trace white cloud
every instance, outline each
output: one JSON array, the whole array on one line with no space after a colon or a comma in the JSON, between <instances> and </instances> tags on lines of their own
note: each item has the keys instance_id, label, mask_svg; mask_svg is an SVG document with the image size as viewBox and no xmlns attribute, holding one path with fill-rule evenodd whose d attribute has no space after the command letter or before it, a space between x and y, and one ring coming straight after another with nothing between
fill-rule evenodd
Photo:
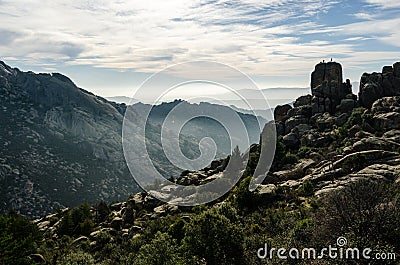
<instances>
[{"instance_id":1,"label":"white cloud","mask_svg":"<svg viewBox=\"0 0 400 265\"><path fill-rule=\"evenodd\" d=\"M361 12L359 13L355 13L354 16L355 17L359 19L366 20L371 20L375 18L375 15L369 13Z\"/></svg>"},{"instance_id":2,"label":"white cloud","mask_svg":"<svg viewBox=\"0 0 400 265\"><path fill-rule=\"evenodd\" d=\"M353 23L330 29L334 32L345 35L359 37L364 38L374 39L396 47L400 47L400 33L398 30L400 27L400 18L393 18L389 19L377 19Z\"/></svg>"},{"instance_id":3,"label":"white cloud","mask_svg":"<svg viewBox=\"0 0 400 265\"><path fill-rule=\"evenodd\" d=\"M393 8L400 7L400 2L397 0L365 0L365 2L374 5L379 6L383 8Z\"/></svg>"},{"instance_id":4,"label":"white cloud","mask_svg":"<svg viewBox=\"0 0 400 265\"><path fill-rule=\"evenodd\" d=\"M7 22L0 26L0 32L6 30L10 33L6 44L1 46L2 56L11 57L52 68L54 64L81 65L92 65L96 67L111 68L141 72L154 72L174 63L199 59L206 59L228 63L250 74L278 76L287 75L302 75L308 73L316 61L337 54L348 56L354 55L354 43L344 43L313 37L304 40L301 36L314 34L326 36L330 34L345 35L348 40L357 41L371 37L372 31L387 33L381 39L396 46L399 42L391 20L356 23L337 27L328 27L313 18L319 14L325 13L339 2L331 0L307 0L303 1L285 0L237 0L233 1L187 0L118 1L94 0L52 0L5 0L0 3L0 19Z\"/></svg>"}]
</instances>

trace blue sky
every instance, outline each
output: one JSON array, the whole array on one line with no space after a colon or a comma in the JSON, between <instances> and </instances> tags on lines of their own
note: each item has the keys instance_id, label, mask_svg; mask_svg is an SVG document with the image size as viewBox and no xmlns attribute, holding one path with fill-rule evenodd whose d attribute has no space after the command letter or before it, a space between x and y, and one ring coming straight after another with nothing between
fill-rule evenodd
<instances>
[{"instance_id":1,"label":"blue sky","mask_svg":"<svg viewBox=\"0 0 400 265\"><path fill-rule=\"evenodd\" d=\"M345 77L357 82L364 71L380 71L383 65L390 65L400 60L400 0L362 0L357 1L315 0L298 1L288 0L235 0L231 1L211 0L156 0L148 1L72 0L68 1L58 0L0 0L0 58L10 65L37 72L61 72L71 77L77 85L103 96L123 95L131 96L134 90L150 75L174 64L195 60L210 60L231 65L252 77L261 88L276 87L307 87L314 65L320 61L333 59L343 64Z\"/></svg>"}]
</instances>

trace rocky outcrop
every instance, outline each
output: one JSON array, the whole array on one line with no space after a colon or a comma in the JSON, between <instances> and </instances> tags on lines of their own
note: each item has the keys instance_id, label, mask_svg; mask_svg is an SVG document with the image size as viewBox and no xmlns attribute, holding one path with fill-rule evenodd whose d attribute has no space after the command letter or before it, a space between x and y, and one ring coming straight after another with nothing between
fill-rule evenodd
<instances>
[{"instance_id":1,"label":"rocky outcrop","mask_svg":"<svg viewBox=\"0 0 400 265\"><path fill-rule=\"evenodd\" d=\"M394 129L400 129L400 96L395 96L393 97L386 97L379 99L373 103L371 110L367 112L372 114L372 125L376 131L388 131Z\"/></svg>"},{"instance_id":2,"label":"rocky outcrop","mask_svg":"<svg viewBox=\"0 0 400 265\"><path fill-rule=\"evenodd\" d=\"M289 110L293 108L288 104L284 104L286 105L278 105L274 110L274 120L279 122L283 120L286 116Z\"/></svg>"},{"instance_id":3,"label":"rocky outcrop","mask_svg":"<svg viewBox=\"0 0 400 265\"><path fill-rule=\"evenodd\" d=\"M293 107L289 105L277 106L274 113L276 130L278 135L283 137L283 141L288 147L296 149L301 145L307 145L315 147L330 145L334 139L332 131L345 125L355 108L360 106L368 108L362 116L368 118L369 122L364 121L348 129L349 135L354 135L361 130L369 132L390 130L400 128L400 108L399 97L394 96L384 97L388 95L400 95L400 63L396 63L392 66L383 67L382 73L364 74L361 79L360 102L358 102L356 95L352 94L350 80L343 81L341 64L334 62L323 62L316 65L311 77L311 95L300 96L294 103Z\"/></svg>"},{"instance_id":4,"label":"rocky outcrop","mask_svg":"<svg viewBox=\"0 0 400 265\"><path fill-rule=\"evenodd\" d=\"M316 65L315 69L311 76L311 95L306 95L299 97L294 103L292 108L290 105L277 106L274 113L276 129L278 135L283 136L283 140L286 145L291 148L298 148L300 145L323 146L329 145L333 140L330 132L337 127L343 126L349 117L353 109L358 106L357 96L352 94L350 81L343 82L342 72L342 68L340 64L335 62L324 62Z\"/></svg>"},{"instance_id":5,"label":"rocky outcrop","mask_svg":"<svg viewBox=\"0 0 400 265\"><path fill-rule=\"evenodd\" d=\"M356 99L353 95L350 80L347 79L343 84L342 67L339 63L333 62L329 62L327 63L323 63L317 64L311 77L312 101L312 110L314 114L319 113L328 112L332 114L338 111L347 112L356 106Z\"/></svg>"},{"instance_id":6,"label":"rocky outcrop","mask_svg":"<svg viewBox=\"0 0 400 265\"><path fill-rule=\"evenodd\" d=\"M360 91L360 104L351 90L350 80L343 82L341 65L335 62L319 63L312 74L311 81L312 95L302 96L295 101L292 107L287 105L277 107L275 113L277 134L281 136L287 152L296 153L301 153L301 148L315 148L319 154L314 153L307 156L313 163L303 169L304 159L293 165L276 172L269 173L258 193L272 195L281 187L293 189L300 189L305 182L312 182L318 196L335 191L355 182L365 179L370 179L396 182L398 178L400 155L400 82L400 62L382 69L382 73L364 74L361 80ZM361 104L362 108L356 108Z\"/></svg>"},{"instance_id":7,"label":"rocky outcrop","mask_svg":"<svg viewBox=\"0 0 400 265\"><path fill-rule=\"evenodd\" d=\"M360 85L359 99L361 107L371 108L373 103L377 100L383 97L398 96L400 95L400 63L396 63L392 66L386 66L382 68L382 73L364 73L361 78Z\"/></svg>"}]
</instances>

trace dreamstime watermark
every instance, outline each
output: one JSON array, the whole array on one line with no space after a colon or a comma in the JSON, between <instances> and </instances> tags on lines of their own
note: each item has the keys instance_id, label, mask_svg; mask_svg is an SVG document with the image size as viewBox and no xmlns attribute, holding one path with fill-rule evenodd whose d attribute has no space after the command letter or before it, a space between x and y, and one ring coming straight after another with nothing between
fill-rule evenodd
<instances>
[{"instance_id":1,"label":"dreamstime watermark","mask_svg":"<svg viewBox=\"0 0 400 265\"><path fill-rule=\"evenodd\" d=\"M216 200L228 192L239 180L249 160L249 150L240 150L241 154L232 155L223 172L211 180L196 186L188 186L180 185L167 179L164 173L172 168L182 171L188 170L192 171L207 168L216 157L217 149L217 142L209 137L202 138L198 144L199 155L195 157L188 157L182 150L182 130L194 120L200 118L206 118L220 124L227 133L232 151L237 145L247 148L251 145L248 128L244 120L234 108L217 108L211 104L197 112L188 111L186 101L175 101L168 113L158 121L153 107L162 103L168 96L180 91L186 92L191 88L195 88L191 100L218 103L219 105L230 106L232 101L228 102L216 96L212 97L208 94L203 92L204 88L223 90L231 95L233 100L246 106L247 111L256 117L259 130L263 130L260 158L253 177L249 189L254 190L264 179L272 163L275 151L276 137L275 125L271 123L264 125L265 121L256 116L255 110L261 108L266 111L271 111L267 100L262 92L253 81L247 75L232 67L221 63L205 61L196 61L172 65L147 79L135 93L132 97L138 99L147 98L148 108L143 107L139 111L137 106L129 104L125 112L122 131L122 137L124 156L130 172L140 187L156 198L165 202L181 206L191 206L203 204ZM254 101L247 99L244 90L251 91L252 99L257 99L257 109Z\"/></svg>"},{"instance_id":2,"label":"dreamstime watermark","mask_svg":"<svg viewBox=\"0 0 400 265\"><path fill-rule=\"evenodd\" d=\"M329 259L352 260L358 260L362 259L369 260L396 260L396 254L389 252L376 252L370 248L366 248L360 249L356 247L348 247L348 240L344 237L339 237L335 245L330 245L327 247L318 249L314 248L302 248L304 249L293 248L289 249L285 248L269 248L267 243L265 243L264 247L258 249L257 253L257 257L261 259L271 259L271 260L276 258L281 260L294 259L292 260L301 259L305 260L308 259Z\"/></svg>"}]
</instances>

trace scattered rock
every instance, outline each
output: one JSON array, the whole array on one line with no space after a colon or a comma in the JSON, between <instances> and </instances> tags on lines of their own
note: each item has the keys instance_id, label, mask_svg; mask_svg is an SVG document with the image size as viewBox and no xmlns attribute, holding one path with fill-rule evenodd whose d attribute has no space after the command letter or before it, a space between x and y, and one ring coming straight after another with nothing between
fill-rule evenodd
<instances>
[{"instance_id":1,"label":"scattered rock","mask_svg":"<svg viewBox=\"0 0 400 265\"><path fill-rule=\"evenodd\" d=\"M116 217L110 222L110 226L115 229L118 230L122 227L123 221L124 220L120 217Z\"/></svg>"},{"instance_id":2,"label":"scattered rock","mask_svg":"<svg viewBox=\"0 0 400 265\"><path fill-rule=\"evenodd\" d=\"M29 254L29 259L30 259L35 263L47 263L45 258L40 254L31 254L30 256Z\"/></svg>"},{"instance_id":3,"label":"scattered rock","mask_svg":"<svg viewBox=\"0 0 400 265\"><path fill-rule=\"evenodd\" d=\"M350 114L348 113L344 113L340 114L337 118L336 116L335 123L338 127L339 127L343 126L347 121L350 116Z\"/></svg>"},{"instance_id":4,"label":"scattered rock","mask_svg":"<svg viewBox=\"0 0 400 265\"><path fill-rule=\"evenodd\" d=\"M164 204L155 208L154 207L154 212L160 216L164 216L168 214L177 212L178 210L178 206L170 204Z\"/></svg>"},{"instance_id":5,"label":"scattered rock","mask_svg":"<svg viewBox=\"0 0 400 265\"><path fill-rule=\"evenodd\" d=\"M335 123L336 122L334 117L333 117L327 112L326 112L321 115L319 115L315 116L315 123L320 132L328 131L332 130Z\"/></svg>"},{"instance_id":6,"label":"scattered rock","mask_svg":"<svg viewBox=\"0 0 400 265\"><path fill-rule=\"evenodd\" d=\"M285 121L285 134L287 134L291 132L293 128L294 128L299 125L303 124L307 124L308 123L308 119L304 116L299 115L299 116L290 117L290 118Z\"/></svg>"},{"instance_id":7,"label":"scattered rock","mask_svg":"<svg viewBox=\"0 0 400 265\"><path fill-rule=\"evenodd\" d=\"M79 244L83 242L85 242L89 240L89 238L85 236L81 236L79 237L72 242L72 244Z\"/></svg>"},{"instance_id":8,"label":"scattered rock","mask_svg":"<svg viewBox=\"0 0 400 265\"><path fill-rule=\"evenodd\" d=\"M300 141L295 133L289 133L283 137L283 140L286 146L290 148L295 148L299 146Z\"/></svg>"},{"instance_id":9,"label":"scattered rock","mask_svg":"<svg viewBox=\"0 0 400 265\"><path fill-rule=\"evenodd\" d=\"M381 131L389 130L394 129L400 129L400 113L396 112L388 112L390 113L385 113L374 115L373 120L373 126L376 130Z\"/></svg>"},{"instance_id":10,"label":"scattered rock","mask_svg":"<svg viewBox=\"0 0 400 265\"><path fill-rule=\"evenodd\" d=\"M304 96L300 96L299 99L298 97L294 103L294 107L298 107L311 105L311 101L312 97L311 95L306 95Z\"/></svg>"},{"instance_id":11,"label":"scattered rock","mask_svg":"<svg viewBox=\"0 0 400 265\"><path fill-rule=\"evenodd\" d=\"M351 113L351 112L356 106L357 102L353 99L349 99L345 98L347 99L342 99L340 105L337 106L337 111L341 112L342 113Z\"/></svg>"}]
</instances>

